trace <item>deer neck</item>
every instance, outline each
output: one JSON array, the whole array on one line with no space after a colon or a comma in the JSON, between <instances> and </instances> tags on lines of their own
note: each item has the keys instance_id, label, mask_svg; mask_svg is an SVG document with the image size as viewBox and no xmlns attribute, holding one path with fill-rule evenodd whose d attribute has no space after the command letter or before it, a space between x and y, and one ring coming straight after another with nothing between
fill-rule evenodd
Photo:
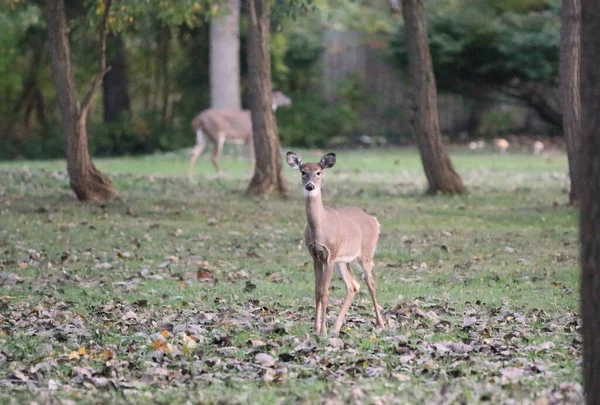
<instances>
[{"instance_id":1,"label":"deer neck","mask_svg":"<svg viewBox=\"0 0 600 405\"><path fill-rule=\"evenodd\" d=\"M324 226L326 221L326 211L322 202L321 191L319 188L317 192L305 192L306 211L308 226L312 232L315 240L310 242L316 242L323 239Z\"/></svg>"}]
</instances>

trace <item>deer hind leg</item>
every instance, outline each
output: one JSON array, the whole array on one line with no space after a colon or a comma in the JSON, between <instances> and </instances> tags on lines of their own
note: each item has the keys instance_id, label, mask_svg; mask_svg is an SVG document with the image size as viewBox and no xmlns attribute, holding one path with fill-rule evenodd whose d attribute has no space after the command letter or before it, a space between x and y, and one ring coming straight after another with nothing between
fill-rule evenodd
<instances>
[{"instance_id":1,"label":"deer hind leg","mask_svg":"<svg viewBox=\"0 0 600 405\"><path fill-rule=\"evenodd\" d=\"M190 154L190 162L188 172L188 179L193 182L193 172L194 166L198 158L204 150L206 145L206 139L204 134L201 129L196 129L196 144L192 150Z\"/></svg>"},{"instance_id":2,"label":"deer hind leg","mask_svg":"<svg viewBox=\"0 0 600 405\"><path fill-rule=\"evenodd\" d=\"M353 277L349 263L339 263L338 267L341 276L346 286L346 296L342 307L334 325L333 330L333 334L338 334L340 330L346 314L355 296L360 289L360 285L357 280Z\"/></svg>"},{"instance_id":3,"label":"deer hind leg","mask_svg":"<svg viewBox=\"0 0 600 405\"><path fill-rule=\"evenodd\" d=\"M215 168L217 172L218 177L221 177L221 171L219 165L219 161L223 148L225 140L225 133L221 132L217 134L217 140L215 144L212 152L211 159Z\"/></svg>"},{"instance_id":4,"label":"deer hind leg","mask_svg":"<svg viewBox=\"0 0 600 405\"><path fill-rule=\"evenodd\" d=\"M361 267L363 271L363 277L366 283L370 293L373 303L375 312L376 320L376 327L384 327L385 324L381 315L380 312L376 297L375 288L375 284L372 273L373 265L373 261L371 256L367 257L363 257L359 258L358 262Z\"/></svg>"}]
</instances>

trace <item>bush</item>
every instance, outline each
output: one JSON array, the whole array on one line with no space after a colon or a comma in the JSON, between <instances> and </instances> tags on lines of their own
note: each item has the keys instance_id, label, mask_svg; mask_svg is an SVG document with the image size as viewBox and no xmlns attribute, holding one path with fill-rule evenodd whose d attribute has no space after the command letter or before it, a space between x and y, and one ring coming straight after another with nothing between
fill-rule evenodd
<instances>
[{"instance_id":1,"label":"bush","mask_svg":"<svg viewBox=\"0 0 600 405\"><path fill-rule=\"evenodd\" d=\"M362 93L354 81L348 80L341 83L338 93L338 100L334 103L329 104L322 98L314 93L306 94L292 94L293 106L289 109L282 109L277 111L277 119L282 145L306 147L324 147L333 138L348 138L355 134L359 119L360 100L364 99Z\"/></svg>"}]
</instances>

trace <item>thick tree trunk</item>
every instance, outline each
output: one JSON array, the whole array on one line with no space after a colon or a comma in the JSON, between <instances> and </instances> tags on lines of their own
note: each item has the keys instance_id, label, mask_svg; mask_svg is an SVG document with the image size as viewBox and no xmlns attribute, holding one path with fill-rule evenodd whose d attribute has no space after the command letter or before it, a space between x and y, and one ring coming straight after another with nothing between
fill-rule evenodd
<instances>
[{"instance_id":1,"label":"thick tree trunk","mask_svg":"<svg viewBox=\"0 0 600 405\"><path fill-rule=\"evenodd\" d=\"M124 42L120 33L118 34L109 34L107 37L108 65L111 65L111 71L107 72L103 79L103 94L104 122L113 122L119 120L122 114L130 112L130 102L127 71L127 63Z\"/></svg>"},{"instance_id":2,"label":"thick tree trunk","mask_svg":"<svg viewBox=\"0 0 600 405\"><path fill-rule=\"evenodd\" d=\"M465 189L463 182L455 170L444 148L439 127L439 122L437 106L437 92L430 54L425 11L422 0L402 0L406 34L408 42L409 68L413 87L414 99L413 115L411 120L416 135L423 166L429 185L428 192L434 193L439 191L448 194L464 193Z\"/></svg>"},{"instance_id":3,"label":"thick tree trunk","mask_svg":"<svg viewBox=\"0 0 600 405\"><path fill-rule=\"evenodd\" d=\"M600 61L600 0L581 0L581 116L582 144L586 146L581 149L582 166L578 165L581 184L579 191L581 204L580 226L581 246L581 266L582 270L580 283L583 345L583 378L586 404L600 404L600 113Z\"/></svg>"},{"instance_id":4,"label":"thick tree trunk","mask_svg":"<svg viewBox=\"0 0 600 405\"><path fill-rule=\"evenodd\" d=\"M581 6L580 0L562 0L561 27L560 64L559 66L560 74L560 101L562 113L562 129L567 142L567 151L571 184L569 196L570 204L578 205L580 191L577 167L580 163L581 137L581 127L580 116L581 112L580 93L580 40Z\"/></svg>"},{"instance_id":5,"label":"thick tree trunk","mask_svg":"<svg viewBox=\"0 0 600 405\"><path fill-rule=\"evenodd\" d=\"M95 168L89 156L86 128L86 120L89 107L94 92L99 86L104 70L104 57L101 61L102 73L96 78L81 107L77 98L76 84L71 63L64 4L63 0L48 0L45 12L47 23L47 32L52 62L52 67L55 85L57 91L62 123L66 138L67 169L69 174L71 187L79 200L92 201L106 200L115 196L117 191L108 178ZM102 39L101 47L104 52L104 44ZM105 6L109 10L110 2ZM105 34L101 31L101 38ZM108 12L104 14L107 19Z\"/></svg>"},{"instance_id":6,"label":"thick tree trunk","mask_svg":"<svg viewBox=\"0 0 600 405\"><path fill-rule=\"evenodd\" d=\"M263 195L275 192L282 193L286 191L285 181L283 176L281 151L277 127L272 106L272 93L271 70L269 44L270 26L270 15L269 0L248 0L248 11L250 23L248 45L248 73L250 104L253 124L254 144L256 160L255 171L246 193L253 195Z\"/></svg>"},{"instance_id":7,"label":"thick tree trunk","mask_svg":"<svg viewBox=\"0 0 600 405\"><path fill-rule=\"evenodd\" d=\"M222 0L223 10L219 10L219 14L210 21L210 76L211 104L213 108L222 108L241 109L240 82L240 43L239 26L240 0Z\"/></svg>"}]
</instances>

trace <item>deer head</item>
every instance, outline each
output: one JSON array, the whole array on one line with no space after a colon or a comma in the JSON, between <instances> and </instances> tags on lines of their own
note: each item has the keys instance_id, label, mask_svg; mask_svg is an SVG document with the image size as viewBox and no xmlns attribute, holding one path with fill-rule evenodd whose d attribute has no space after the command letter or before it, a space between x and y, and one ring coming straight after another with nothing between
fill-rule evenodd
<instances>
[{"instance_id":1,"label":"deer head","mask_svg":"<svg viewBox=\"0 0 600 405\"><path fill-rule=\"evenodd\" d=\"M320 194L323 170L333 167L336 162L336 155L333 153L328 153L322 157L319 163L307 162L309 163L303 163L301 156L298 154L291 151L287 153L286 158L289 165L293 168L300 170L302 177L302 183L305 195Z\"/></svg>"},{"instance_id":2,"label":"deer head","mask_svg":"<svg viewBox=\"0 0 600 405\"><path fill-rule=\"evenodd\" d=\"M272 107L273 111L276 111L278 107L291 107L292 105L292 99L286 96L283 92L279 91L274 91L272 94Z\"/></svg>"}]
</instances>

